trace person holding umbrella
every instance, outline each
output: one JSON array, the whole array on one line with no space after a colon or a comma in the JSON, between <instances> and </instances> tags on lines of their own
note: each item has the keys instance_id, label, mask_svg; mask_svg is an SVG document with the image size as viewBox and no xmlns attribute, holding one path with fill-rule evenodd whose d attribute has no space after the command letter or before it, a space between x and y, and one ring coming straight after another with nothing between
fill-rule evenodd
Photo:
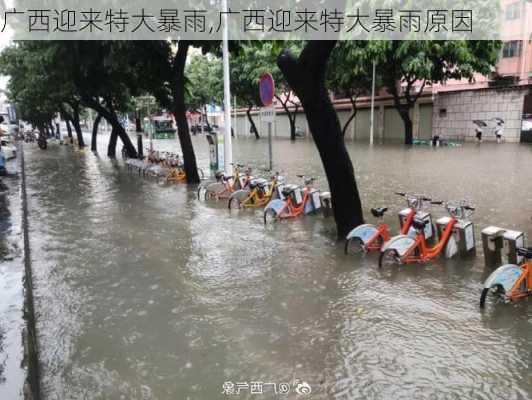
<instances>
[{"instance_id":1,"label":"person holding umbrella","mask_svg":"<svg viewBox=\"0 0 532 400\"><path fill-rule=\"evenodd\" d=\"M475 125L476 126L475 129L477 141L478 143L482 142L482 138L483 130L487 125L484 121L480 120L473 120L473 122Z\"/></svg>"},{"instance_id":2,"label":"person holding umbrella","mask_svg":"<svg viewBox=\"0 0 532 400\"><path fill-rule=\"evenodd\" d=\"M501 143L503 139L504 124L504 120L501 118L494 118L493 120L494 120L496 125L494 131L497 141L497 143Z\"/></svg>"}]
</instances>

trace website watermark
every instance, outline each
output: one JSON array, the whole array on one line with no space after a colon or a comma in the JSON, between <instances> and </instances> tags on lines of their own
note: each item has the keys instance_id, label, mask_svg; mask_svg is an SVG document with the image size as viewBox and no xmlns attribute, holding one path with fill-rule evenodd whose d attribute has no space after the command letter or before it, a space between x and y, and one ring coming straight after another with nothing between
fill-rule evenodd
<instances>
[{"instance_id":1,"label":"website watermark","mask_svg":"<svg viewBox=\"0 0 532 400\"><path fill-rule=\"evenodd\" d=\"M270 394L283 395L295 394L301 396L309 396L312 392L312 387L308 382L300 380L296 380L292 383L284 382L243 381L227 381L222 384L222 394L228 396L251 395L257 395L257 396Z\"/></svg>"}]
</instances>

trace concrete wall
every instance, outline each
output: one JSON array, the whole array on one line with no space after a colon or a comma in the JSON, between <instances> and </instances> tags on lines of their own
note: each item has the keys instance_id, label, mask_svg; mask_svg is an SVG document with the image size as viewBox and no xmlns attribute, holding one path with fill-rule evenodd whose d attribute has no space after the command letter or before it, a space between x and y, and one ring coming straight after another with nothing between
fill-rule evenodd
<instances>
[{"instance_id":1,"label":"concrete wall","mask_svg":"<svg viewBox=\"0 0 532 400\"><path fill-rule=\"evenodd\" d=\"M400 141L404 140L404 130L403 123L399 115L393 106L389 105L377 105L375 106L374 124L375 122L374 135L375 140ZM370 131L370 115L371 113L369 108L360 108L357 112L355 119L350 123L345 136L347 140L356 140L369 141ZM421 138L430 138L432 134L432 104L421 104L415 112L413 109L414 125L414 136ZM272 133L274 137L285 138L290 138L290 129L287 115L278 110ZM237 136L243 136L250 135L249 131L250 126L245 113L239 113L235 125ZM300 112L297 116L296 121L296 125L302 129L306 137L310 137L307 121L304 113ZM260 135L267 136L267 124L261 122L259 113L255 111L252 114ZM351 115L351 109L343 109L337 111L340 122L342 128ZM416 123L419 127L416 132Z\"/></svg>"},{"instance_id":2,"label":"concrete wall","mask_svg":"<svg viewBox=\"0 0 532 400\"><path fill-rule=\"evenodd\" d=\"M434 99L433 122L433 132L445 138L473 140L475 136L475 125L471 122L476 119L487 121L494 118L501 118L505 121L504 130L504 137L507 142L518 142L520 138L524 97L530 89L526 87L515 87L513 88L498 88L469 91L439 93ZM495 139L492 128L494 125L493 121L488 121L488 127L484 129L484 136L487 140ZM442 111L446 110L445 116Z\"/></svg>"}]
</instances>

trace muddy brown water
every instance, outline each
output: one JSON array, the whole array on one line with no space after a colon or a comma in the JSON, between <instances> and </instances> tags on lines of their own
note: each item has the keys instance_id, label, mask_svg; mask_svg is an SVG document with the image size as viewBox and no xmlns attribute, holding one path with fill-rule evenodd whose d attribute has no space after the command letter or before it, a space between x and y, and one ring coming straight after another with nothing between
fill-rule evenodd
<instances>
[{"instance_id":1,"label":"muddy brown water","mask_svg":"<svg viewBox=\"0 0 532 400\"><path fill-rule=\"evenodd\" d=\"M197 201L194 189L181 185L167 187L128 173L121 163L107 160L103 146L100 157L51 144L47 152L26 145L31 240L44 399L224 399L222 383L290 383L306 381L312 389L311 399L529 399L532 395L532 300L479 310L478 302L483 280L487 274L480 247L480 228L492 224L532 232L532 146L471 144L460 148L434 148L357 144L349 143L368 220L370 206L388 206L391 211L385 221L397 228L397 212L405 206L392 192L399 190L422 192L439 199L470 199L478 209L474 215L478 251L476 257L438 261L424 266L408 266L378 271L376 256L352 257L343 255L343 246L335 240L333 221L318 217L307 217L265 229L260 212L229 212L225 203L204 204ZM296 142L274 141L275 167L294 182L298 173L318 177L317 186L327 188L314 143L303 140ZM266 164L267 142L241 139L234 141L234 158L259 168ZM200 166L207 167L209 157L204 137L195 140ZM258 396L245 389L236 398L277 398L268 387ZM175 141L155 141L158 149L177 149ZM432 208L433 217L446 215L442 208ZM278 398L298 398L292 385L290 393Z\"/></svg>"}]
</instances>

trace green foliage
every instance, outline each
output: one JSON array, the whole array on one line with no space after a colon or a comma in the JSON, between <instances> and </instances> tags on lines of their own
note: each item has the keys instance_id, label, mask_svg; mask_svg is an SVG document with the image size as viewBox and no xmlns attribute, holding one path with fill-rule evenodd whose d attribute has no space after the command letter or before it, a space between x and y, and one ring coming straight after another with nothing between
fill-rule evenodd
<instances>
[{"instance_id":1,"label":"green foliage","mask_svg":"<svg viewBox=\"0 0 532 400\"><path fill-rule=\"evenodd\" d=\"M416 81L427 83L443 83L450 79L473 78L474 73L489 74L497 61L501 43L497 41L375 41L369 43L369 52L376 58L378 69L386 84L390 88L398 81L403 82L410 86Z\"/></svg>"},{"instance_id":2,"label":"green foliage","mask_svg":"<svg viewBox=\"0 0 532 400\"><path fill-rule=\"evenodd\" d=\"M191 110L201 110L206 104L216 103L221 104L223 100L223 78L222 63L221 59L210 53L205 54L196 54L191 56L185 70L185 74L187 79L186 102L188 106Z\"/></svg>"},{"instance_id":3,"label":"green foliage","mask_svg":"<svg viewBox=\"0 0 532 400\"><path fill-rule=\"evenodd\" d=\"M237 96L237 101L240 105L247 106L251 105L260 106L259 90L258 85L261 75L268 73L272 74L275 82L277 93L286 93L290 91L289 86L277 65L277 58L284 49L289 48L296 54L301 51L302 42L262 41L253 41L255 42L243 43L231 57L231 75L232 93Z\"/></svg>"},{"instance_id":4,"label":"green foliage","mask_svg":"<svg viewBox=\"0 0 532 400\"><path fill-rule=\"evenodd\" d=\"M5 49L0 57L0 73L10 77L7 87L9 99L17 104L20 115L20 117L36 126L42 127L50 121L58 110L57 105L60 100L61 94L55 91L51 81L48 78L43 63L47 55L43 54L34 55L26 46L21 46L17 44Z\"/></svg>"},{"instance_id":5,"label":"green foliage","mask_svg":"<svg viewBox=\"0 0 532 400\"><path fill-rule=\"evenodd\" d=\"M329 66L327 70L327 86L336 93L351 99L354 101L359 95L366 95L371 93L373 60L372 54L369 50L369 42L365 41L339 41L334 49L329 60ZM380 86L380 78L375 86Z\"/></svg>"}]
</instances>

